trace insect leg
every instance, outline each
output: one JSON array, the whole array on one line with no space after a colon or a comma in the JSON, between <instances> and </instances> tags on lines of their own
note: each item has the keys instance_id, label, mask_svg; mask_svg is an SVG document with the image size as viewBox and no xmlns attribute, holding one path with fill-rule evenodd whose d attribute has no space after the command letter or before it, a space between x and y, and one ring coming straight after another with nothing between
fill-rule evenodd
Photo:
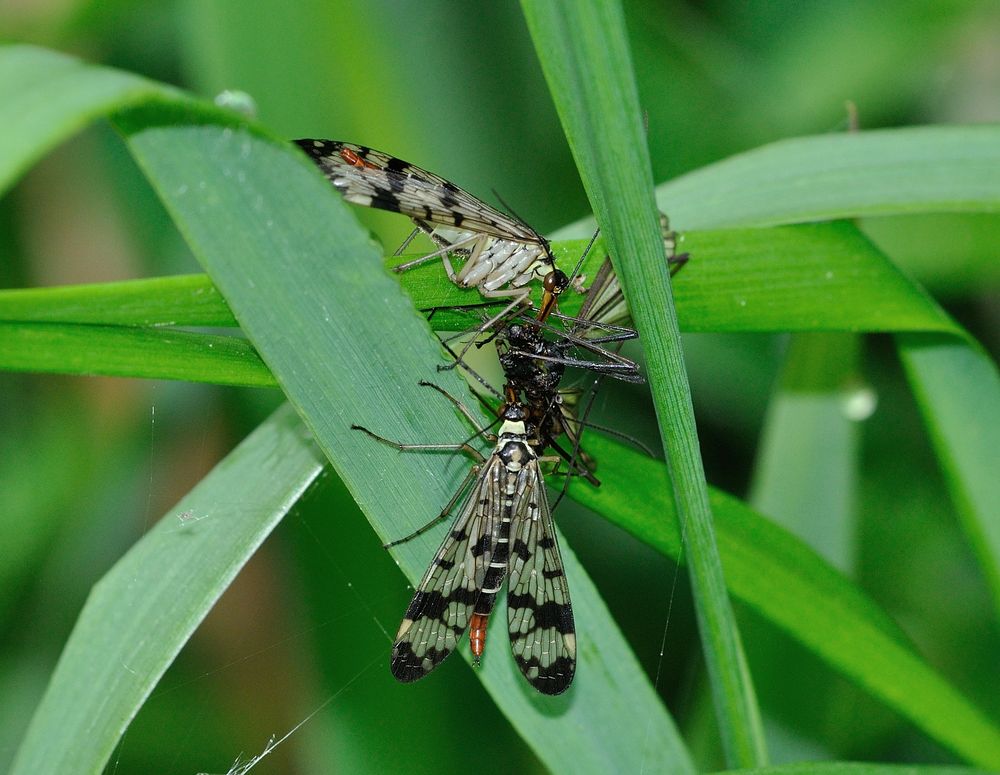
<instances>
[{"instance_id":1,"label":"insect leg","mask_svg":"<svg viewBox=\"0 0 1000 775\"><path fill-rule=\"evenodd\" d=\"M400 273L439 257L447 257L447 254L464 245L470 245L477 241L482 239L482 235L474 234L452 243L448 243L440 249L393 267L394 272Z\"/></svg>"},{"instance_id":2,"label":"insect leg","mask_svg":"<svg viewBox=\"0 0 1000 775\"><path fill-rule=\"evenodd\" d=\"M473 466L442 511L430 521L421 527L409 534L401 538L383 544L383 548L387 549L406 542L420 535L448 517L458 500L463 496L469 485L479 474L479 466Z\"/></svg>"},{"instance_id":3,"label":"insect leg","mask_svg":"<svg viewBox=\"0 0 1000 775\"><path fill-rule=\"evenodd\" d=\"M407 248L421 231L421 228L414 228L404 241L393 253L393 257L397 257L403 254Z\"/></svg>"},{"instance_id":4,"label":"insect leg","mask_svg":"<svg viewBox=\"0 0 1000 775\"><path fill-rule=\"evenodd\" d=\"M477 420L471 412L461 401L450 394L445 389L434 383L421 380L418 384L421 386L430 387L436 390L453 403L473 427L477 429L477 436L482 436L490 439L493 435L489 433L489 425L485 428L480 428Z\"/></svg>"},{"instance_id":5,"label":"insect leg","mask_svg":"<svg viewBox=\"0 0 1000 775\"><path fill-rule=\"evenodd\" d=\"M484 297L491 298L513 297L512 301L498 313L485 321L473 332L473 336L463 347L454 361L448 364L439 364L436 368L440 371L451 370L457 366L476 340L475 337L486 332L499 321L503 319L519 306L526 303L530 304L530 291L526 288L517 288L515 289L501 289L481 292Z\"/></svg>"},{"instance_id":6,"label":"insect leg","mask_svg":"<svg viewBox=\"0 0 1000 775\"><path fill-rule=\"evenodd\" d=\"M351 429L361 431L373 439L402 451L462 451L474 458L479 463L485 462L484 456L467 442L456 444L452 443L446 444L406 444L394 441L379 435L369 429L352 423Z\"/></svg>"}]
</instances>

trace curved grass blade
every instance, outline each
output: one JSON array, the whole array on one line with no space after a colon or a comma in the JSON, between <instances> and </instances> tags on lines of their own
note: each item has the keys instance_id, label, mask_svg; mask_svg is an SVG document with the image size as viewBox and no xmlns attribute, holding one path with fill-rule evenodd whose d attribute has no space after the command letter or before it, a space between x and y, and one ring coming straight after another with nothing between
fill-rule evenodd
<instances>
[{"instance_id":1,"label":"curved grass blade","mask_svg":"<svg viewBox=\"0 0 1000 775\"><path fill-rule=\"evenodd\" d=\"M4 120L0 129L0 192L5 190L50 149L94 120L128 104L137 104L162 96L179 94L174 89L126 72L86 64L75 58L27 45L0 45L0 102L4 107Z\"/></svg>"},{"instance_id":2,"label":"curved grass blade","mask_svg":"<svg viewBox=\"0 0 1000 775\"><path fill-rule=\"evenodd\" d=\"M696 258L697 267L678 276L674 286L679 322L683 331L933 331L961 333L924 291L905 276L852 225L842 222L753 230L725 230L684 234L684 245ZM190 275L91 285L0 291L0 320L143 326L235 326L232 314L206 275ZM411 269L398 279L421 309L455 306L482 301L476 293L456 288L435 265ZM434 315L430 322L438 330L451 330L468 324L467 316L450 315L445 308ZM562 264L569 265L585 243L572 241L553 246ZM566 314L575 314L584 296L565 292L559 305ZM582 271L592 277L603 255L596 249ZM413 256L400 256L389 263L407 260Z\"/></svg>"},{"instance_id":3,"label":"curved grass blade","mask_svg":"<svg viewBox=\"0 0 1000 775\"><path fill-rule=\"evenodd\" d=\"M397 453L351 430L352 423L363 424L400 440L451 441L468 438L468 430L446 401L432 401L416 381L430 377L458 396L463 388L456 374L437 375L432 364L442 361L437 342L398 284L381 267L377 251L327 181L296 151L226 127L160 125L155 114L134 112L121 120L134 153L246 332L383 540L407 534L433 516L450 497L463 464L440 456ZM478 675L512 724L550 767L604 770L612 763L687 771L691 768L676 730L580 566L567 549L564 555L580 623L581 660L574 688L557 700L544 702L526 694L511 660L491 659ZM412 582L419 578L439 536L429 534L398 548L395 557Z\"/></svg>"},{"instance_id":4,"label":"curved grass blade","mask_svg":"<svg viewBox=\"0 0 1000 775\"><path fill-rule=\"evenodd\" d=\"M674 228L699 229L744 226L760 226L884 215L942 211L993 212L1000 210L1000 127L993 125L901 128L836 134L782 140L718 162L657 187L657 205L669 214Z\"/></svg>"},{"instance_id":5,"label":"curved grass blade","mask_svg":"<svg viewBox=\"0 0 1000 775\"><path fill-rule=\"evenodd\" d=\"M767 754L758 706L727 593L712 530L712 519L676 319L654 203L649 161L622 8L612 2L554 3L522 0L522 7L556 107L626 296L646 355L647 374L674 485L674 495L683 518L690 559L690 575L697 619L724 751L729 764L748 766L766 763Z\"/></svg>"},{"instance_id":6,"label":"curved grass blade","mask_svg":"<svg viewBox=\"0 0 1000 775\"><path fill-rule=\"evenodd\" d=\"M844 576L820 558L806 544L731 496L712 488L711 499L719 549L730 595L760 614L844 676L894 710L932 738L974 765L996 769L1000 764L1000 728L923 660L903 632L881 608ZM666 465L594 432L588 436L588 450L601 460L602 486L598 491L578 482L570 483L571 496L671 558L685 560L681 552L681 529L669 491L670 481Z\"/></svg>"},{"instance_id":7,"label":"curved grass blade","mask_svg":"<svg viewBox=\"0 0 1000 775\"><path fill-rule=\"evenodd\" d=\"M930 334L900 334L896 339L902 361L924 420L969 543L979 562L991 591L995 608L1000 617L1000 479L996 476L999 462L997 431L1000 427L1000 375L994 362L979 346L966 340Z\"/></svg>"},{"instance_id":8,"label":"curved grass blade","mask_svg":"<svg viewBox=\"0 0 1000 775\"><path fill-rule=\"evenodd\" d=\"M17 755L12 773L100 772L141 705L205 615L260 544L321 472L325 461L290 410L282 408L250 435L122 558L92 591L56 668Z\"/></svg>"},{"instance_id":9,"label":"curved grass blade","mask_svg":"<svg viewBox=\"0 0 1000 775\"><path fill-rule=\"evenodd\" d=\"M227 305L207 275L180 275L115 282L7 290L0 291L0 321L43 322L130 326L151 326L231 327L237 325Z\"/></svg>"},{"instance_id":10,"label":"curved grass blade","mask_svg":"<svg viewBox=\"0 0 1000 775\"><path fill-rule=\"evenodd\" d=\"M466 437L468 432L450 408L428 401L416 385L417 378L432 376L438 349L425 323L393 280L380 269L374 247L316 171L299 154L243 120L155 87L137 107L134 93L118 92L119 124L129 134L131 148L154 183L195 252L232 305L237 318L383 538L403 534L441 507L454 483L454 466L434 456L399 456L364 442L348 429L351 422L366 422L388 433L420 439ZM479 674L505 714L550 768L605 771L611 766L648 767L689 773L693 769L673 724L583 570L567 548L564 554L579 617L590 620L579 636L589 642L580 661L581 676L555 706L525 696L509 660L491 660ZM33 762L44 745L55 749L80 729L90 730L90 719L72 696L56 692L63 724L47 725L22 749L23 762ZM76 64L76 86L96 93L119 82L113 71ZM430 554L432 537L401 548L397 555L407 575L415 580ZM26 58L47 73L46 52L15 47L10 58L0 61L0 81L16 72L10 61ZM22 148L12 170L20 170L52 144L54 135L40 132L36 146ZM45 120L75 128L95 114L92 103ZM75 761L75 767L95 771L104 765L106 736L99 747L87 749L89 759ZM107 698L105 688L93 683L86 690L105 703L132 707L137 696ZM45 78L30 83L34 94L45 101ZM170 644L164 644L156 659L169 661ZM68 58L52 54L54 64L64 66ZM116 106L112 98L100 104L109 112ZM205 613L188 609L180 613L193 617ZM616 666L613 674L605 668L607 659ZM371 357L377 341L379 358Z\"/></svg>"},{"instance_id":11,"label":"curved grass blade","mask_svg":"<svg viewBox=\"0 0 1000 775\"><path fill-rule=\"evenodd\" d=\"M239 337L201 334L169 329L48 323L0 323L0 364L6 370L57 373L84 374L181 380L250 387L276 387L277 383L250 343Z\"/></svg>"}]
</instances>

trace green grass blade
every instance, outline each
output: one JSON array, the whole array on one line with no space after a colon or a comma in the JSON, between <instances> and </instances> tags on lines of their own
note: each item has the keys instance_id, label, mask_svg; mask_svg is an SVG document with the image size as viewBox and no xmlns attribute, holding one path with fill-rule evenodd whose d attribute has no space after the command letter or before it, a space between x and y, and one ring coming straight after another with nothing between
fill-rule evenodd
<instances>
[{"instance_id":1,"label":"green grass blade","mask_svg":"<svg viewBox=\"0 0 1000 775\"><path fill-rule=\"evenodd\" d=\"M157 125L155 114L133 114L123 120L133 152L259 352L382 538L399 538L427 521L448 499L468 464L451 456L398 453L350 429L357 422L395 439L422 441L461 441L470 431L444 399L416 383L431 378L458 396L465 390L457 374L434 371L441 358L437 342L398 284L382 270L376 248L317 170L294 149L222 127ZM581 659L578 679L568 694L552 701L531 693L500 645L477 673L506 716L550 768L604 771L614 765L689 771L690 766L676 730L572 552L565 552L579 624ZM444 528L399 547L395 557L411 581L418 580Z\"/></svg>"},{"instance_id":2,"label":"green grass blade","mask_svg":"<svg viewBox=\"0 0 1000 775\"><path fill-rule=\"evenodd\" d=\"M657 202L677 229L704 229L741 226L759 226L882 215L950 211L1000 211L1000 126L972 126L903 128L798 138L776 142L713 164L657 187Z\"/></svg>"},{"instance_id":3,"label":"green grass blade","mask_svg":"<svg viewBox=\"0 0 1000 775\"><path fill-rule=\"evenodd\" d=\"M0 192L5 190L38 159L47 151L97 118L125 105L143 102L160 95L175 93L172 89L125 72L88 65L74 58L31 46L8 45L0 47L0 105L4 105L4 120L0 124Z\"/></svg>"},{"instance_id":4,"label":"green grass blade","mask_svg":"<svg viewBox=\"0 0 1000 775\"><path fill-rule=\"evenodd\" d=\"M183 275L106 283L73 285L51 288L33 288L0 291L0 320L24 322L28 321L131 326L177 326L222 327L235 326L235 321L225 302L206 275Z\"/></svg>"},{"instance_id":5,"label":"green grass blade","mask_svg":"<svg viewBox=\"0 0 1000 775\"><path fill-rule=\"evenodd\" d=\"M11 773L101 772L124 731L175 656L254 551L320 473L325 461L304 433L294 414L286 408L278 411L241 444L147 533L94 588L67 644L18 753Z\"/></svg>"},{"instance_id":6,"label":"green grass blade","mask_svg":"<svg viewBox=\"0 0 1000 775\"><path fill-rule=\"evenodd\" d=\"M813 221L944 212L998 212L1000 202L1000 126L936 126L904 128L793 138L772 143L715 163L657 186L656 195L659 208L670 215L672 227L684 230L711 230L747 226L769 226ZM560 229L555 236L563 239L586 236L594 227L594 218L586 218Z\"/></svg>"},{"instance_id":7,"label":"green grass blade","mask_svg":"<svg viewBox=\"0 0 1000 775\"><path fill-rule=\"evenodd\" d=\"M1000 616L1000 479L997 474L1000 457L997 434L1000 429L1000 378L996 365L983 350L967 341L932 335L908 334L896 337L902 360L966 534L983 570L997 611Z\"/></svg>"},{"instance_id":8,"label":"green grass blade","mask_svg":"<svg viewBox=\"0 0 1000 775\"><path fill-rule=\"evenodd\" d=\"M829 666L906 718L923 732L974 765L995 769L1000 766L1000 729L920 657L902 631L882 609L850 581L799 540L734 497L712 489L711 498L719 550L731 594L826 662ZM572 496L667 556L683 561L688 553L681 553L681 528L669 490L669 475L664 464L597 434L588 435L588 451L601 461L602 486L598 490L574 481L570 488Z\"/></svg>"},{"instance_id":9,"label":"green grass blade","mask_svg":"<svg viewBox=\"0 0 1000 775\"><path fill-rule=\"evenodd\" d=\"M586 189L601 227L642 339L650 386L679 509L683 517L695 608L724 751L729 764L749 766L765 763L767 757L759 711L726 590L711 525L712 519L679 337L654 205L649 157L641 124L641 109L635 84L622 10L618 4L605 2L554 3L521 0L533 41Z\"/></svg>"},{"instance_id":10,"label":"green grass blade","mask_svg":"<svg viewBox=\"0 0 1000 775\"><path fill-rule=\"evenodd\" d=\"M238 337L191 333L179 330L49 323L0 323L0 366L6 370L56 373L100 375L180 380L249 387L274 387L277 383L250 343Z\"/></svg>"},{"instance_id":11,"label":"green grass blade","mask_svg":"<svg viewBox=\"0 0 1000 775\"><path fill-rule=\"evenodd\" d=\"M792 338L778 391L773 392L761 436L749 501L754 508L805 541L833 565L848 574L854 563L855 500L857 496L857 470L860 437L856 417L852 417L849 399L864 400L866 396L858 393L859 377L857 372L860 344L857 337L840 334L802 334Z\"/></svg>"},{"instance_id":12,"label":"green grass blade","mask_svg":"<svg viewBox=\"0 0 1000 775\"><path fill-rule=\"evenodd\" d=\"M987 775L987 771L963 767L938 765L910 765L878 764L858 762L813 762L804 764L795 764L740 770L730 770L716 774L719 775L796 775Z\"/></svg>"},{"instance_id":13,"label":"green grass blade","mask_svg":"<svg viewBox=\"0 0 1000 775\"><path fill-rule=\"evenodd\" d=\"M685 246L692 250L697 264L679 276L676 283L679 320L684 331L909 331L962 333L924 292L905 277L849 223L834 223L768 229L765 244L754 229L689 234ZM235 326L233 315L207 276L194 275L53 288L0 291L0 321L17 321L20 325L0 324L7 335L0 343L0 369L177 379L249 386L275 385L256 353L243 340L137 327L160 326ZM435 265L425 265L400 276L403 286L421 308L469 303L472 292L457 289ZM471 324L469 315L444 310L431 319L437 330L461 329ZM567 265L583 248L579 242L562 243L559 253ZM574 314L583 296L574 294L563 300L563 311ZM87 324L83 326L23 324L23 320ZM596 251L584 270L593 273L601 256Z\"/></svg>"},{"instance_id":14,"label":"green grass blade","mask_svg":"<svg viewBox=\"0 0 1000 775\"><path fill-rule=\"evenodd\" d=\"M961 333L922 289L907 278L850 224L841 222L775 228L767 230L729 230L685 233L683 247L692 253L692 265L676 277L674 287L680 327L688 332L761 331L935 331ZM148 279L105 284L0 291L0 320L132 325L234 326L233 316L206 275ZM477 292L456 288L435 264L426 264L399 275L400 282L420 309L454 306L480 302ZM441 310L430 321L438 331L469 326L469 317ZM570 267L583 250L584 242L570 241L554 245L561 264ZM603 257L600 243L582 268L586 275L592 277ZM566 293L560 306L568 315L576 312L584 296ZM404 256L388 260L392 266L415 257Z\"/></svg>"}]
</instances>

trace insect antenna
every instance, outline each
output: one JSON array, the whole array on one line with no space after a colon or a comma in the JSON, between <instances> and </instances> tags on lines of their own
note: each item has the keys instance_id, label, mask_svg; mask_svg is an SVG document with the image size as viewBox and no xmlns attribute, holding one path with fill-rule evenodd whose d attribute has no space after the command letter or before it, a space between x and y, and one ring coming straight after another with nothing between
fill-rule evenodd
<instances>
[{"instance_id":1,"label":"insect antenna","mask_svg":"<svg viewBox=\"0 0 1000 775\"><path fill-rule=\"evenodd\" d=\"M595 230L595 231L577 262L570 276L570 284L578 277L583 264L593 247L600 233L600 228Z\"/></svg>"}]
</instances>

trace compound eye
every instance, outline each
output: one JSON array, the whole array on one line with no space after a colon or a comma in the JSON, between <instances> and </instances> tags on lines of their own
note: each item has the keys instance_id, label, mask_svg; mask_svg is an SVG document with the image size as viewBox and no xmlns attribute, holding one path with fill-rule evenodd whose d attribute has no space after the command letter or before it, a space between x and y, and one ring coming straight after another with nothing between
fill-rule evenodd
<instances>
[{"instance_id":1,"label":"compound eye","mask_svg":"<svg viewBox=\"0 0 1000 775\"><path fill-rule=\"evenodd\" d=\"M560 270L556 269L545 276L543 283L544 290L551 293L558 294L562 292L569 285L569 280L566 274Z\"/></svg>"}]
</instances>

